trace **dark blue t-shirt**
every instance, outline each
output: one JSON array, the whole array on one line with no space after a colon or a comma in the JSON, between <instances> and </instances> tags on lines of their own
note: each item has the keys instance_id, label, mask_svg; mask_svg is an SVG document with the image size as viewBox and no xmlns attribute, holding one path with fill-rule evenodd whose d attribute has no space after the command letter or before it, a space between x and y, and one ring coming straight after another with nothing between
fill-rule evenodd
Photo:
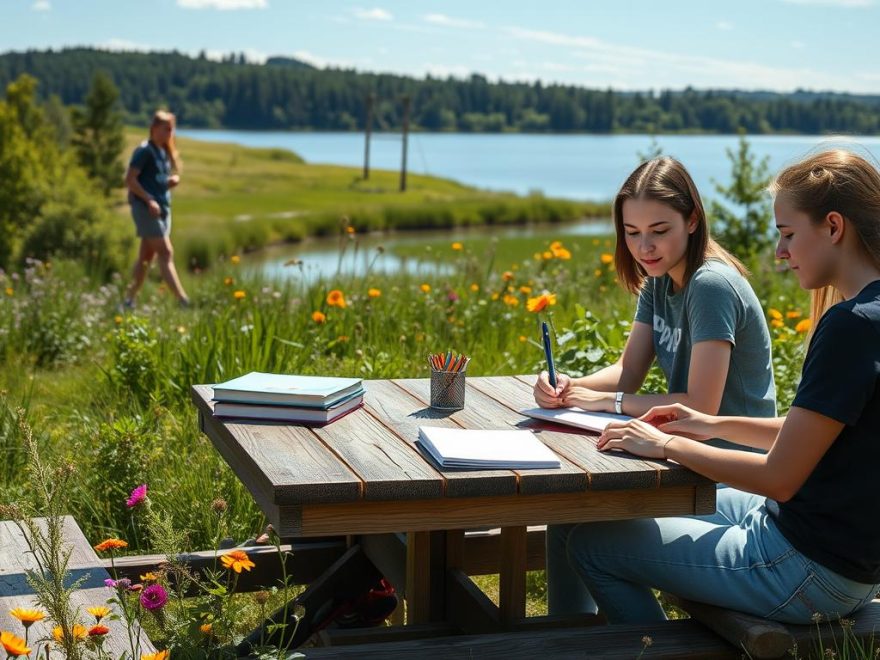
<instances>
[{"instance_id":1,"label":"dark blue t-shirt","mask_svg":"<svg viewBox=\"0 0 880 660\"><path fill-rule=\"evenodd\" d=\"M131 168L139 170L137 180L147 193L155 199L163 210L163 215L166 215L171 203L171 195L168 180L171 175L171 163L165 150L150 141L143 141L134 151L129 164ZM129 203L136 203L144 201L129 193Z\"/></svg>"},{"instance_id":2,"label":"dark blue t-shirt","mask_svg":"<svg viewBox=\"0 0 880 660\"><path fill-rule=\"evenodd\" d=\"M880 284L880 279L868 285L855 297L834 306L821 318L811 341L803 368L802 379L792 405L812 411L845 424L844 428L797 493L787 503L767 499L768 510L789 542L804 555L843 576L865 584L880 584L880 524L877 505L880 464Z\"/></svg>"}]
</instances>

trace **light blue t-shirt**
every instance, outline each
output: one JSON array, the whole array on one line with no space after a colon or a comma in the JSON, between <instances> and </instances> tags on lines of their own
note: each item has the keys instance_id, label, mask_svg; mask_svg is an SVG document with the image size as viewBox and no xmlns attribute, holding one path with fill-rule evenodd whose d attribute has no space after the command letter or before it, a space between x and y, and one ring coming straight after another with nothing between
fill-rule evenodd
<instances>
[{"instance_id":1,"label":"light blue t-shirt","mask_svg":"<svg viewBox=\"0 0 880 660\"><path fill-rule=\"evenodd\" d=\"M666 377L669 393L687 393L691 351L695 343L712 340L726 341L732 344L728 373L718 414L757 417L772 417L776 415L775 384L772 369L770 336L762 308L748 281L733 267L721 261L709 260L697 270L682 290L674 293L672 279L667 275L657 278L649 277L643 285L639 297L635 320L652 326L655 353L660 367Z\"/></svg>"}]
</instances>

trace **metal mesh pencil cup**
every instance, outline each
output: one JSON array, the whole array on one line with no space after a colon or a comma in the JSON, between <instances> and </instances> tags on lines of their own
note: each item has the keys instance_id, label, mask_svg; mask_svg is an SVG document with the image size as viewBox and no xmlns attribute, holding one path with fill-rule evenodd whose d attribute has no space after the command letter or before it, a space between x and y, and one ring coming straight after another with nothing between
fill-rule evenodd
<instances>
[{"instance_id":1,"label":"metal mesh pencil cup","mask_svg":"<svg viewBox=\"0 0 880 660\"><path fill-rule=\"evenodd\" d=\"M458 410L464 408L465 390L465 370L459 371L432 371L430 382L430 408L445 410Z\"/></svg>"}]
</instances>

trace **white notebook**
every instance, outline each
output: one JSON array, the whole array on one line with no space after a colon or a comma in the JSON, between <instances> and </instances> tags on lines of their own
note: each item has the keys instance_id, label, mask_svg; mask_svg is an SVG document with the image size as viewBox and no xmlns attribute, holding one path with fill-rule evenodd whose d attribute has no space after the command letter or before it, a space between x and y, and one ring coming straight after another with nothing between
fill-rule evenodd
<instances>
[{"instance_id":1,"label":"white notebook","mask_svg":"<svg viewBox=\"0 0 880 660\"><path fill-rule=\"evenodd\" d=\"M505 469L560 468L560 462L557 456L530 431L524 430L472 430L419 426L419 442L441 467L450 468Z\"/></svg>"},{"instance_id":2,"label":"white notebook","mask_svg":"<svg viewBox=\"0 0 880 660\"><path fill-rule=\"evenodd\" d=\"M576 407L551 409L545 408L537 408L521 410L521 414L531 417L597 432L602 432L611 421L627 421L633 419L631 416L600 412L588 412Z\"/></svg>"}]
</instances>

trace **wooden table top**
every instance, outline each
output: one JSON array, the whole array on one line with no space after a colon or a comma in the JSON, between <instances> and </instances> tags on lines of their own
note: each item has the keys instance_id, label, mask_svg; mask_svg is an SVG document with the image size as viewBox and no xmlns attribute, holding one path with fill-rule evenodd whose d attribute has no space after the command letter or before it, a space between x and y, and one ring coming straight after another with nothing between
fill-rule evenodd
<instances>
[{"instance_id":1,"label":"wooden table top","mask_svg":"<svg viewBox=\"0 0 880 660\"><path fill-rule=\"evenodd\" d=\"M674 463L642 459L619 453L601 453L596 450L597 436L581 430L523 417L517 410L535 406L531 390L536 376L468 377L464 410L451 412L429 409L429 379L365 380L365 406L321 428L248 420L231 420L212 417L212 386L196 384L192 391L194 401L202 415L202 428L263 508L368 501L392 501L559 494L589 491L640 490L706 485L712 482ZM561 459L562 468L518 470L452 470L439 468L416 443L419 425L474 429L531 429Z\"/></svg>"}]
</instances>

